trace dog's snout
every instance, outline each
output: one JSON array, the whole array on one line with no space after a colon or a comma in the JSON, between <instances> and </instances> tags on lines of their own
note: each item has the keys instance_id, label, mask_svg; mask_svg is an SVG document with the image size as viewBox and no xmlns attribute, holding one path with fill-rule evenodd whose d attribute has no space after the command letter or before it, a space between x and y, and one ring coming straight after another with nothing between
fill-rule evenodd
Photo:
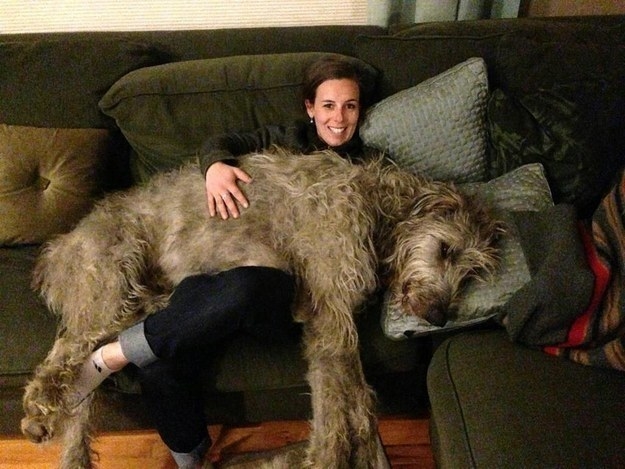
<instances>
[{"instance_id":1,"label":"dog's snout","mask_svg":"<svg viewBox=\"0 0 625 469\"><path fill-rule=\"evenodd\" d=\"M446 324L447 320L446 315L444 309L438 307L434 307L429 310L427 314L425 319L431 324L438 327L442 327Z\"/></svg>"}]
</instances>

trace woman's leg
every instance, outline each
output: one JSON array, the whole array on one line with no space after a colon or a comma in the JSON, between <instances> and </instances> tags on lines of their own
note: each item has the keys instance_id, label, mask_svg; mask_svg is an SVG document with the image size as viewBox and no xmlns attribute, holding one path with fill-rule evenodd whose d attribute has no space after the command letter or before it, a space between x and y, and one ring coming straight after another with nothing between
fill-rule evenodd
<instances>
[{"instance_id":1,"label":"woman's leg","mask_svg":"<svg viewBox=\"0 0 625 469\"><path fill-rule=\"evenodd\" d=\"M175 360L159 360L139 370L139 376L143 398L147 405L160 436L163 441L169 448L178 466L192 468L197 467L204 457L211 444L203 409L202 389L198 378L199 374L198 369L205 360L200 357L195 356L189 358L179 357Z\"/></svg>"},{"instance_id":2,"label":"woman's leg","mask_svg":"<svg viewBox=\"0 0 625 469\"><path fill-rule=\"evenodd\" d=\"M291 318L290 309L294 297L295 283L292 276L275 268L249 266L237 268L214 275L203 274L186 278L176 288L167 307L121 333L119 339L96 350L85 364L79 378L75 384L78 401L85 397L113 372L118 371L131 361L141 368L161 358L171 358L179 351L213 343L237 331L245 331L269 341L293 334L296 328Z\"/></svg>"},{"instance_id":3,"label":"woman's leg","mask_svg":"<svg viewBox=\"0 0 625 469\"><path fill-rule=\"evenodd\" d=\"M154 409L158 431L177 458L195 457L198 449L203 448L202 440L209 444L203 413L201 395L191 369L204 364L207 348L238 332L248 333L266 340L281 340L292 336L298 329L292 320L291 309L295 293L295 283L292 276L278 269L263 267L240 267L214 275L199 275L186 278L176 288L167 307L122 333L118 341L105 346L93 354L103 356L110 369L121 367L130 361L142 369L142 385L150 407ZM87 368L95 368L100 376L107 372L96 362L87 364ZM86 394L99 385L104 376L91 387ZM105 352L113 350L112 359L108 359Z\"/></svg>"},{"instance_id":4,"label":"woman's leg","mask_svg":"<svg viewBox=\"0 0 625 469\"><path fill-rule=\"evenodd\" d=\"M291 309L295 292L295 283L292 276L275 268L250 266L236 268L213 275L202 274L186 278L176 288L167 307L120 334L119 339L123 353L128 360L141 367L160 359L173 358L179 353L205 347L220 341L236 332L247 332L269 340L278 339L292 333L295 327L291 317Z\"/></svg>"},{"instance_id":5,"label":"woman's leg","mask_svg":"<svg viewBox=\"0 0 625 469\"><path fill-rule=\"evenodd\" d=\"M170 449L179 467L193 467L201 461L210 445L203 408L202 389L199 379L201 367L207 362L211 349L221 341L237 332L249 332L270 339L280 339L292 333L294 325L291 318L291 309L294 292L294 282L288 274L275 269L246 267L235 269L216 275L200 275L187 278L177 287L168 307L145 321L139 343L144 340L159 359L140 368L141 384L146 401L154 416L156 426L162 439ZM133 348L129 355L137 351L134 342L130 341Z\"/></svg>"}]
</instances>

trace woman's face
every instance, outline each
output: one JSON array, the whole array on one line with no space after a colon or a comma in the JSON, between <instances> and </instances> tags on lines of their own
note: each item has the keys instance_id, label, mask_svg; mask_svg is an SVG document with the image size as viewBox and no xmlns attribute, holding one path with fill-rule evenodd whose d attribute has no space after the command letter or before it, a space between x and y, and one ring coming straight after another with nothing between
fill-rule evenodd
<instances>
[{"instance_id":1,"label":"woman's face","mask_svg":"<svg viewBox=\"0 0 625 469\"><path fill-rule=\"evenodd\" d=\"M329 79L317 86L315 101L306 100L305 103L308 115L314 120L318 136L331 147L337 147L349 141L356 132L360 113L360 94L358 84L352 79Z\"/></svg>"}]
</instances>

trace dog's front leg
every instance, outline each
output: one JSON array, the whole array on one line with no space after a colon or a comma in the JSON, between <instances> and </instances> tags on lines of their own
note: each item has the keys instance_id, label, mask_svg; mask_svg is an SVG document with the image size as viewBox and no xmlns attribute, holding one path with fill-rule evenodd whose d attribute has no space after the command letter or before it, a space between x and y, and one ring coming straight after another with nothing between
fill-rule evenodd
<instances>
[{"instance_id":1,"label":"dog's front leg","mask_svg":"<svg viewBox=\"0 0 625 469\"><path fill-rule=\"evenodd\" d=\"M322 468L377 468L379 457L373 394L364 377L357 347L343 335L328 334L327 324L322 324L329 316L322 313L315 313L305 325L305 351L309 366L308 379L312 393L313 420L307 463L308 467ZM350 334L356 334L355 328L350 315L349 320Z\"/></svg>"}]
</instances>

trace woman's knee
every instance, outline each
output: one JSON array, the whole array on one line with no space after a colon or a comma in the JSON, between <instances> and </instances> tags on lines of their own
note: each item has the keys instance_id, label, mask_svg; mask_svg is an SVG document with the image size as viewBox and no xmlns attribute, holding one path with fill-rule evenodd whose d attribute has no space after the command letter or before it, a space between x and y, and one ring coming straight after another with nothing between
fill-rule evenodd
<instances>
[{"instance_id":1,"label":"woman's knee","mask_svg":"<svg viewBox=\"0 0 625 469\"><path fill-rule=\"evenodd\" d=\"M295 291L295 282L291 275L281 270L267 267L242 267L228 271L233 275L233 281L229 283L233 288L232 295L237 298L241 310L264 311L274 310L290 311L293 302Z\"/></svg>"}]
</instances>

